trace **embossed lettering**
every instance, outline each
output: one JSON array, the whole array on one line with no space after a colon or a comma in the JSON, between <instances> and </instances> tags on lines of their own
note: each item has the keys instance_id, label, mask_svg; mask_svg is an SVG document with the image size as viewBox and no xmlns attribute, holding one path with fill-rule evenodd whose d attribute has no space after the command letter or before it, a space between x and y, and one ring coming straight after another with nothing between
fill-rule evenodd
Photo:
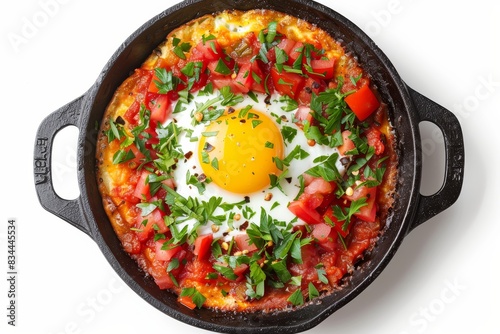
<instances>
[{"instance_id":1,"label":"embossed lettering","mask_svg":"<svg viewBox=\"0 0 500 334\"><path fill-rule=\"evenodd\" d=\"M49 168L47 164L48 138L42 137L44 138L37 138L36 142L36 146L37 150L36 155L34 159L34 166L35 184L41 184L47 182L48 178Z\"/></svg>"}]
</instances>

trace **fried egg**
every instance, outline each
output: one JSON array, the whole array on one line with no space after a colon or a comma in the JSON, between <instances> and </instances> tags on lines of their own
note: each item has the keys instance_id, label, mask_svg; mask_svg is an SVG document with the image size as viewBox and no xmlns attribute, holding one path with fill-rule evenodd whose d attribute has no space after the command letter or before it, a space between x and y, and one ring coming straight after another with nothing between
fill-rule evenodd
<instances>
[{"instance_id":1,"label":"fried egg","mask_svg":"<svg viewBox=\"0 0 500 334\"><path fill-rule=\"evenodd\" d=\"M220 101L210 106L215 117L200 117L196 115L201 106L218 97L221 92L215 91L211 94L198 93L189 104L184 105L183 111L171 115L164 125L174 121L181 130L179 142L186 159L178 162L173 176L176 183L176 192L185 198L196 198L201 201L208 201L212 197L221 197L223 204L239 204L231 207L228 221L214 228L209 224L199 227L198 235L213 233L215 238L223 238L228 241L237 234L244 233L244 225L251 223L259 224L261 209L279 222L299 224L305 224L286 208L288 203L296 197L300 189L300 176L307 170L315 165L314 160L319 157L338 153L337 149L317 144L310 147L303 131L296 124L295 113L279 95L275 94L270 98L262 94L256 94L251 97L244 95L242 101L232 106L222 106ZM187 181L193 176L204 183L202 189ZM226 205L222 205L215 210L215 215L228 214ZM340 174L344 174L345 169L339 159L335 164ZM193 226L196 222L192 220L183 223Z\"/></svg>"}]
</instances>

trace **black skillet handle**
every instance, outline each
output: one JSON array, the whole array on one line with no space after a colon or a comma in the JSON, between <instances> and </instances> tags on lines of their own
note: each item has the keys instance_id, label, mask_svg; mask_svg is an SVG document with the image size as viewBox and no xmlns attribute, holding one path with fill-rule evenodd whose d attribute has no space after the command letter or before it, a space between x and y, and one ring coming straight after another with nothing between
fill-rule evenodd
<instances>
[{"instance_id":1,"label":"black skillet handle","mask_svg":"<svg viewBox=\"0 0 500 334\"><path fill-rule=\"evenodd\" d=\"M433 123L439 127L443 134L445 149L445 175L443 185L435 194L428 196L420 195L420 199L415 220L409 230L411 230L428 220L449 207L457 200L460 194L463 182L465 157L463 136L459 121L453 113L410 88L408 88L420 118L420 122L424 121L428 121Z\"/></svg>"},{"instance_id":2,"label":"black skillet handle","mask_svg":"<svg viewBox=\"0 0 500 334\"><path fill-rule=\"evenodd\" d=\"M84 96L83 95L52 113L43 120L39 127L36 135L34 151L34 158L33 162L35 186L38 198L42 206L48 211L68 222L90 236L90 228L82 218L78 202L79 198L72 200L67 200L58 196L54 189L52 181L52 150L53 142L57 132L70 125L78 126L78 122L81 104Z\"/></svg>"}]
</instances>

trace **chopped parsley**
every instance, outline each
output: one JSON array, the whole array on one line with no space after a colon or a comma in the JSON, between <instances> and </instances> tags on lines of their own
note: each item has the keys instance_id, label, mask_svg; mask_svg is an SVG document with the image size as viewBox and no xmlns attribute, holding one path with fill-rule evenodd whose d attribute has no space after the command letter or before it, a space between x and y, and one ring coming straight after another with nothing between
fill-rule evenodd
<instances>
[{"instance_id":1,"label":"chopped parsley","mask_svg":"<svg viewBox=\"0 0 500 334\"><path fill-rule=\"evenodd\" d=\"M154 81L159 93L161 94L165 94L171 91L176 90L178 85L183 81L174 75L172 71L168 71L164 68L155 68L155 74L158 79Z\"/></svg>"},{"instance_id":2,"label":"chopped parsley","mask_svg":"<svg viewBox=\"0 0 500 334\"><path fill-rule=\"evenodd\" d=\"M201 308L203 305L206 299L206 297L201 294L195 287L191 287L193 288L183 288L180 294L180 297L190 297L197 308Z\"/></svg>"},{"instance_id":3,"label":"chopped parsley","mask_svg":"<svg viewBox=\"0 0 500 334\"><path fill-rule=\"evenodd\" d=\"M181 39L177 38L174 37L172 42L174 47L173 52L180 58L184 60L186 59L186 57L185 53L189 51L191 49L191 45L188 43L181 43Z\"/></svg>"}]
</instances>

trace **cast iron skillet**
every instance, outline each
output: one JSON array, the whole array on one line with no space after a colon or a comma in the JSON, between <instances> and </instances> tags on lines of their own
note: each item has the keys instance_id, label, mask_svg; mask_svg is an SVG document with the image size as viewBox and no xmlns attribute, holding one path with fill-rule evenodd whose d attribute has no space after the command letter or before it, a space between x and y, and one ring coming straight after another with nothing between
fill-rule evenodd
<instances>
[{"instance_id":1,"label":"cast iron skillet","mask_svg":"<svg viewBox=\"0 0 500 334\"><path fill-rule=\"evenodd\" d=\"M290 333L303 331L313 327L354 298L376 278L392 258L405 236L413 229L453 204L460 194L464 168L464 150L462 132L458 121L452 113L411 89L402 80L389 60L367 35L351 22L331 9L312 1L298 0L281 1L261 0L188 0L170 8L153 18L141 27L126 40L111 58L94 84L85 94L54 112L42 121L37 133L34 154L34 172L37 195L44 208L83 231L95 241L113 268L126 283L145 300L168 315L188 324L217 332L234 333ZM383 99L389 106L390 116L396 131L400 163L396 202L388 224L374 251L366 256L352 276L347 279L345 288L322 298L321 303L312 303L292 311L286 311L274 314L253 313L247 314L221 313L206 309L190 310L179 304L173 294L160 290L151 278L146 278L135 262L124 252L103 208L96 180L96 167L95 158L97 127L102 118L106 107L116 89L132 70L138 67L171 30L199 16L228 9L248 10L256 8L272 9L297 16L321 27L342 43L346 49L356 55L362 67L371 74ZM57 132L68 125L77 126L79 130L78 147L78 178L80 197L74 200L61 199L53 190L51 170L51 151L54 137ZM437 125L443 132L446 153L445 178L442 188L433 196L424 196L419 193L422 160L420 135L418 124L423 121L429 121Z\"/></svg>"}]
</instances>

